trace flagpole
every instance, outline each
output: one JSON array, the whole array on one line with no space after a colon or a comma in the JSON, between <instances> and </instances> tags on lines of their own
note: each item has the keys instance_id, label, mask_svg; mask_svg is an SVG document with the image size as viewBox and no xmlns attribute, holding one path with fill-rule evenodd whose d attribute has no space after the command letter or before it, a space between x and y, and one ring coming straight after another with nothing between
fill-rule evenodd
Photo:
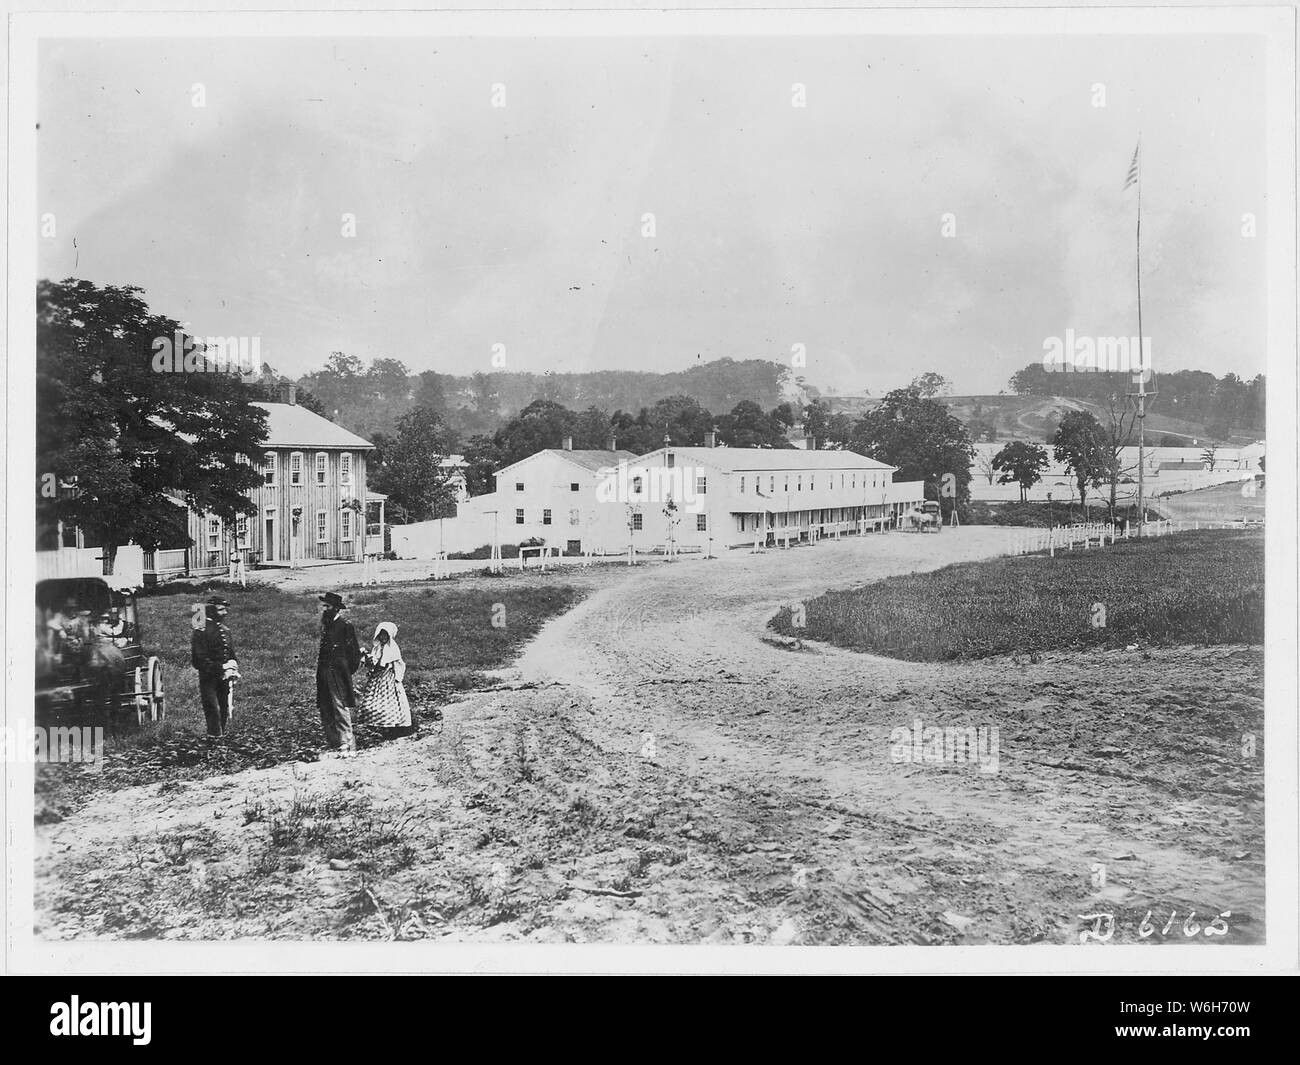
<instances>
[{"instance_id":1,"label":"flagpole","mask_svg":"<svg viewBox=\"0 0 1300 1065\"><path fill-rule=\"evenodd\" d=\"M1146 367L1142 365L1145 361L1144 335L1142 329L1140 237L1141 225L1141 180L1140 137L1139 133L1138 146L1137 202L1136 244L1136 269L1137 309L1139 330L1137 340L1140 366L1138 408L1139 438L1138 517L1138 534L1140 539L1144 534L1145 514L1144 472L1145 468L1144 445L1145 390Z\"/></svg>"}]
</instances>

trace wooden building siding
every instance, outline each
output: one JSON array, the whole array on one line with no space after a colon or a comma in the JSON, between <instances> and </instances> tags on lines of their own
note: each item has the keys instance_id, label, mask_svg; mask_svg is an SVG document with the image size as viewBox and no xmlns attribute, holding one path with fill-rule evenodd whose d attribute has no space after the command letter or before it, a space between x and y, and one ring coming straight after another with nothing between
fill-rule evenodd
<instances>
[{"instance_id":1,"label":"wooden building siding","mask_svg":"<svg viewBox=\"0 0 1300 1065\"><path fill-rule=\"evenodd\" d=\"M265 483L250 494L259 511L249 521L248 549L252 558L287 565L291 559L361 559L364 545L364 507L360 513L350 511L348 537L344 539L344 500L364 500L366 491L366 452L359 450L315 448L276 448L269 452L275 455L275 483ZM344 454L350 456L351 470L349 484L340 480ZM301 455L301 476L297 484L292 482L293 455ZM324 484L317 481L318 455L324 456ZM324 513L325 539L318 539L319 514ZM295 524L293 510L302 508ZM273 538L268 551L268 530Z\"/></svg>"},{"instance_id":2,"label":"wooden building siding","mask_svg":"<svg viewBox=\"0 0 1300 1065\"><path fill-rule=\"evenodd\" d=\"M247 517L236 546L249 561L288 565L291 559L361 559L364 545L364 511L349 513L350 536L344 538L343 499L364 500L366 491L366 452L359 450L312 448L272 448L265 453L274 455L275 481L271 484L264 482L247 494L258 510ZM196 569L226 567L230 562L231 532L213 515L187 510L187 532L193 542L190 552L190 567ZM302 455L300 484L290 483L294 453ZM351 470L350 482L346 484L340 479L344 453L350 456ZM296 507L303 508L296 527L296 542L291 546L292 511ZM324 455L324 483L317 482L317 454ZM325 540L317 540L318 513L324 512ZM213 549L213 520L217 547ZM258 468L265 479L265 465ZM268 552L268 529L272 536Z\"/></svg>"}]
</instances>

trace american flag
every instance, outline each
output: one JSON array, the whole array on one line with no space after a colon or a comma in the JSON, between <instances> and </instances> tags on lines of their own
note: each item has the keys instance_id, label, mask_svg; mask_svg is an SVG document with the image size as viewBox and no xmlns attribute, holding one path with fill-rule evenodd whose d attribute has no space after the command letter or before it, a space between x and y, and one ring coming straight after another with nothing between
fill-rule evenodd
<instances>
[{"instance_id":1,"label":"american flag","mask_svg":"<svg viewBox=\"0 0 1300 1065\"><path fill-rule=\"evenodd\" d=\"M1140 141L1135 150L1122 191L1126 190L1131 186L1137 183L1138 179L1140 162Z\"/></svg>"}]
</instances>

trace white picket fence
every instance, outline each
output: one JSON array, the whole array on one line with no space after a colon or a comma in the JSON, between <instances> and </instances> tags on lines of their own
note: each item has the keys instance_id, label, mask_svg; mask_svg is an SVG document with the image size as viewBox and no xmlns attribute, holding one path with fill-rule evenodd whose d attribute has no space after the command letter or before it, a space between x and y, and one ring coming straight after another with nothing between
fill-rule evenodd
<instances>
[{"instance_id":1,"label":"white picket fence","mask_svg":"<svg viewBox=\"0 0 1300 1065\"><path fill-rule=\"evenodd\" d=\"M1112 523L1085 523L1054 527L1050 529L1019 529L1011 532L1009 553L1016 555L1032 554L1044 551L1054 554L1056 550L1072 550L1077 547L1086 550L1094 547L1103 548L1119 539L1138 538L1137 523L1130 522L1121 533ZM1161 519L1146 521L1144 537L1156 538L1182 531L1219 528L1226 529L1259 528L1262 523L1244 520L1208 522Z\"/></svg>"}]
</instances>

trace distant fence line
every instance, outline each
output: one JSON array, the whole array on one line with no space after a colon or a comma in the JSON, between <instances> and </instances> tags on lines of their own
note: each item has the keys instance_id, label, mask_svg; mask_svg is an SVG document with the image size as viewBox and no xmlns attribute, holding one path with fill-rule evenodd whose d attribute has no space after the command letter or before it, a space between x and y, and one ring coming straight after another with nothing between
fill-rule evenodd
<instances>
[{"instance_id":1,"label":"distant fence line","mask_svg":"<svg viewBox=\"0 0 1300 1065\"><path fill-rule=\"evenodd\" d=\"M1040 529L1022 529L1014 531L1010 538L1010 553L1016 555L1030 554L1046 551L1100 548L1114 544L1117 539L1138 539L1138 523L1133 520L1122 528L1111 523L1080 523ZM1159 537L1178 532L1206 529L1229 529L1262 528L1262 522L1247 519L1216 521L1159 519L1146 521L1142 536L1149 538Z\"/></svg>"}]
</instances>

